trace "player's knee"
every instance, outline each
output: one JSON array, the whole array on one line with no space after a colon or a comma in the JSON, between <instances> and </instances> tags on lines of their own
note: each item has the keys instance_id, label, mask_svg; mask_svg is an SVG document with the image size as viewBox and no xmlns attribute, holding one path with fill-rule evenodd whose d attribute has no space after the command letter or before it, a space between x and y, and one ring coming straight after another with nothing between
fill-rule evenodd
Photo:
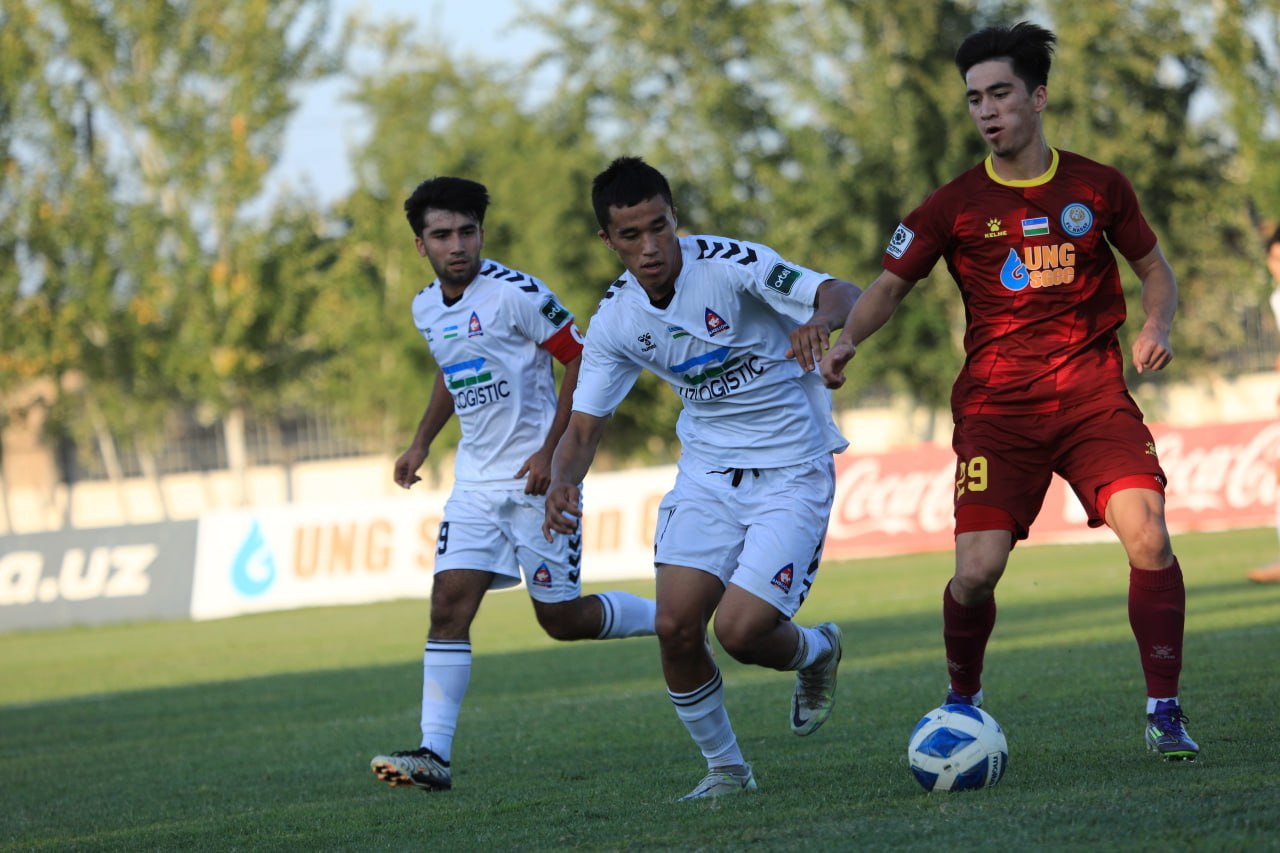
<instances>
[{"instance_id":1,"label":"player's knee","mask_svg":"<svg viewBox=\"0 0 1280 853\"><path fill-rule=\"evenodd\" d=\"M696 650L705 643L705 625L700 623L699 620L686 618L681 614L659 609L655 616L655 631L664 654L684 655Z\"/></svg>"},{"instance_id":2,"label":"player's knee","mask_svg":"<svg viewBox=\"0 0 1280 853\"><path fill-rule=\"evenodd\" d=\"M993 570L980 565L958 566L950 585L952 597L959 603L968 606L976 606L987 600L994 592L1001 573L999 570Z\"/></svg>"},{"instance_id":3,"label":"player's knee","mask_svg":"<svg viewBox=\"0 0 1280 853\"><path fill-rule=\"evenodd\" d=\"M755 663L755 653L759 636L732 627L717 626L716 637L725 652L737 661L743 663Z\"/></svg>"},{"instance_id":4,"label":"player's knee","mask_svg":"<svg viewBox=\"0 0 1280 853\"><path fill-rule=\"evenodd\" d=\"M1156 569L1166 567L1172 563L1173 557L1170 539L1164 525L1159 523L1147 523L1127 535L1122 543L1132 564L1139 567Z\"/></svg>"},{"instance_id":5,"label":"player's knee","mask_svg":"<svg viewBox=\"0 0 1280 853\"><path fill-rule=\"evenodd\" d=\"M573 601L554 604L541 604L534 606L539 625L550 638L561 641L567 641L590 638L596 636L600 628L598 615L593 621L587 611L585 599L580 598Z\"/></svg>"}]
</instances>

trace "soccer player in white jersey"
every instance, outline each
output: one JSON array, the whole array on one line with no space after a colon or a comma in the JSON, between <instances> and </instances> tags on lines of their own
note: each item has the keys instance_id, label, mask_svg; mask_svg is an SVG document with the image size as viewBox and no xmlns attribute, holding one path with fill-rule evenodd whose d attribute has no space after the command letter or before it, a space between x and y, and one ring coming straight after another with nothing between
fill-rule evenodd
<instances>
[{"instance_id":1,"label":"soccer player in white jersey","mask_svg":"<svg viewBox=\"0 0 1280 853\"><path fill-rule=\"evenodd\" d=\"M435 437L456 412L463 432L455 459L455 485L445 507L436 550L429 628L424 653L420 748L376 756L370 764L376 776L392 786L412 786L425 790L450 790L452 741L471 670L471 626L486 590L517 586L523 574L539 625L555 640L607 639L654 634L655 602L619 591L581 597L580 568L581 536L564 537L549 545L541 533L552 453L567 424L581 357L581 337L570 314L540 280L481 257L488 192L482 184L458 177L437 177L420 184L404 204L419 255L428 260L437 278L413 298L412 316L439 367L427 405L410 447L395 461L394 482L410 489ZM552 358L564 365L564 377L557 397Z\"/></svg>"},{"instance_id":2,"label":"soccer player in white jersey","mask_svg":"<svg viewBox=\"0 0 1280 853\"><path fill-rule=\"evenodd\" d=\"M791 263L764 245L712 236L679 237L670 187L661 173L637 157L623 157L594 179L592 197L602 240L621 260L627 272L610 287L589 327L571 419L553 459L544 530L549 539L576 535L581 512L579 484L590 466L608 420L645 368L667 382L683 401L676 433L683 447L676 482L659 507L655 535L657 630L670 701L708 763L706 777L681 800L698 800L757 788L755 778L739 747L725 708L722 677L706 642L706 629L714 611L714 631L723 648L738 661L798 673L790 724L796 735L809 735L827 719L833 705L842 638L837 624L802 627L792 621L816 578L834 492L834 454L848 446L832 421L830 395L813 369L860 292L854 285Z\"/></svg>"}]
</instances>

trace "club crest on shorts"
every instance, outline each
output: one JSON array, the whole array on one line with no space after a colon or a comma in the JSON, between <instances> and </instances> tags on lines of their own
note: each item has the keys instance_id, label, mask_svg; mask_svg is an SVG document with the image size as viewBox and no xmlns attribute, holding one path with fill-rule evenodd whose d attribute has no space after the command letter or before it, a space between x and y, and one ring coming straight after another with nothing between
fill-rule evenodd
<instances>
[{"instance_id":1,"label":"club crest on shorts","mask_svg":"<svg viewBox=\"0 0 1280 853\"><path fill-rule=\"evenodd\" d=\"M790 593L794 576L794 567L792 563L789 563L776 572L771 581L772 585L784 593Z\"/></svg>"},{"instance_id":2,"label":"club crest on shorts","mask_svg":"<svg viewBox=\"0 0 1280 853\"><path fill-rule=\"evenodd\" d=\"M541 562L533 573L530 584L546 588L550 588L552 584L552 579L551 574L545 562Z\"/></svg>"},{"instance_id":3,"label":"club crest on shorts","mask_svg":"<svg viewBox=\"0 0 1280 853\"><path fill-rule=\"evenodd\" d=\"M729 325L724 319L711 309L708 306L705 310L705 323L707 332L713 337L729 329Z\"/></svg>"}]
</instances>

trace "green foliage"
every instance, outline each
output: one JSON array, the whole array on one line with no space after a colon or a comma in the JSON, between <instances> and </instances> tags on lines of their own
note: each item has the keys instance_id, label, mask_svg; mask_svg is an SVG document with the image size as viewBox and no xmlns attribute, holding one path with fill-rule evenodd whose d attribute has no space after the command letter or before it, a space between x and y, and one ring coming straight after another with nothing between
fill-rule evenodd
<instances>
[{"instance_id":1,"label":"green foliage","mask_svg":"<svg viewBox=\"0 0 1280 853\"><path fill-rule=\"evenodd\" d=\"M261 191L265 174L278 156L284 124L293 108L289 87L331 71L335 60L319 44L327 19L327 0L187 0L183 2L7 1L5 39L29 76L15 88L13 131L3 141L7 174L21 177L0 187L21 247L3 290L20 322L20 336L5 365L21 377L54 379L50 430L84 441L90 428L99 442L155 443L174 407L223 413L239 407L277 408L306 373L298 368L321 355L307 344L316 281L303 272L296 228L316 215L276 215L264 224L246 221L246 211Z\"/></svg>"},{"instance_id":2,"label":"green foliage","mask_svg":"<svg viewBox=\"0 0 1280 853\"><path fill-rule=\"evenodd\" d=\"M938 593L952 569L949 553L826 564L800 616L808 623L831 619L843 625L846 648L835 711L822 730L804 740L791 735L785 718L794 676L738 664L720 649L729 714L762 788L757 794L692 805L672 802L699 779L704 763L671 709L653 639L557 644L540 632L523 591L489 595L473 630L474 668L453 751L455 789L442 795L387 789L367 769L372 754L417 744L424 601L274 613L201 623L156 623L0 636L0 785L6 793L0 828L6 848L204 849L738 849L935 849L958 838L981 849L1265 849L1274 846L1275 691L1273 650L1280 639L1280 586L1252 586L1242 573L1274 556L1274 530L1258 530L1176 537L1188 584L1187 663L1182 694L1203 756L1195 764L1165 764L1143 751L1143 685L1126 616L1124 555L1117 545L1018 548L1000 588L1000 619L988 651L987 706L1009 735L1010 769L996 789L964 794L923 794L909 774L904 751L913 722L940 701L945 680ZM649 595L652 581L620 586Z\"/></svg>"},{"instance_id":3,"label":"green foliage","mask_svg":"<svg viewBox=\"0 0 1280 853\"><path fill-rule=\"evenodd\" d=\"M83 442L91 426L77 412L97 410L111 435L156 438L174 404L215 417L237 410L265 419L296 404L324 405L391 451L403 445L423 407L434 369L407 311L413 294L432 277L406 231L400 203L419 181L437 174L464 174L487 183L495 200L486 226L487 254L547 281L585 325L619 264L599 242L589 203L589 179L616 155L640 153L671 177L683 229L764 241L792 260L862 284L872 280L894 224L933 190L987 153L970 122L952 56L963 36L985 24L1029 18L1052 26L1060 36L1045 124L1050 143L1117 166L1130 177L1179 279L1182 295L1170 379L1222 368L1265 298L1259 235L1280 220L1280 0L1111 0L1063 5L1007 0L871 0L725 0L696 4L642 0L563 0L524 19L549 45L527 68L500 57L464 57L436 36L416 37L408 21L343 33L328 47L329 0L0 0L0 282L0 308L7 318L0 355L0 392L47 378L62 390L49 427ZM329 211L306 197L289 198L253 218L299 84L342 70L367 128L354 155L356 188ZM842 405L881 390L905 391L926 407L944 406L961 357L963 309L944 268L938 267L861 352ZM658 461L673 456L677 397L646 376L616 416L606 448L617 456ZM1142 318L1135 283L1130 280L1131 316Z\"/></svg>"}]
</instances>

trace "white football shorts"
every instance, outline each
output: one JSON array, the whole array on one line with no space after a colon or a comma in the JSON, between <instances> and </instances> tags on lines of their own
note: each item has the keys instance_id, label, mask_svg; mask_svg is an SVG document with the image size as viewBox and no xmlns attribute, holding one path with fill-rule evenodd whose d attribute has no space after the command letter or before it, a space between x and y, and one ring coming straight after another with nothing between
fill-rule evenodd
<instances>
[{"instance_id":1,"label":"white football shorts","mask_svg":"<svg viewBox=\"0 0 1280 853\"><path fill-rule=\"evenodd\" d=\"M518 585L523 577L531 598L541 603L558 603L572 600L580 596L581 533L554 536L549 544L542 534L545 496L528 495L519 490L483 490L455 488L446 502L438 536L434 572L463 569L489 571L495 575L489 589L504 589Z\"/></svg>"},{"instance_id":2,"label":"white football shorts","mask_svg":"<svg viewBox=\"0 0 1280 853\"><path fill-rule=\"evenodd\" d=\"M686 456L680 459L676 483L660 504L655 532L655 563L696 568L716 575L726 586L731 583L774 605L788 619L799 610L817 575L834 495L835 480L833 456L825 455L814 460L783 468L739 469L717 468Z\"/></svg>"}]
</instances>

